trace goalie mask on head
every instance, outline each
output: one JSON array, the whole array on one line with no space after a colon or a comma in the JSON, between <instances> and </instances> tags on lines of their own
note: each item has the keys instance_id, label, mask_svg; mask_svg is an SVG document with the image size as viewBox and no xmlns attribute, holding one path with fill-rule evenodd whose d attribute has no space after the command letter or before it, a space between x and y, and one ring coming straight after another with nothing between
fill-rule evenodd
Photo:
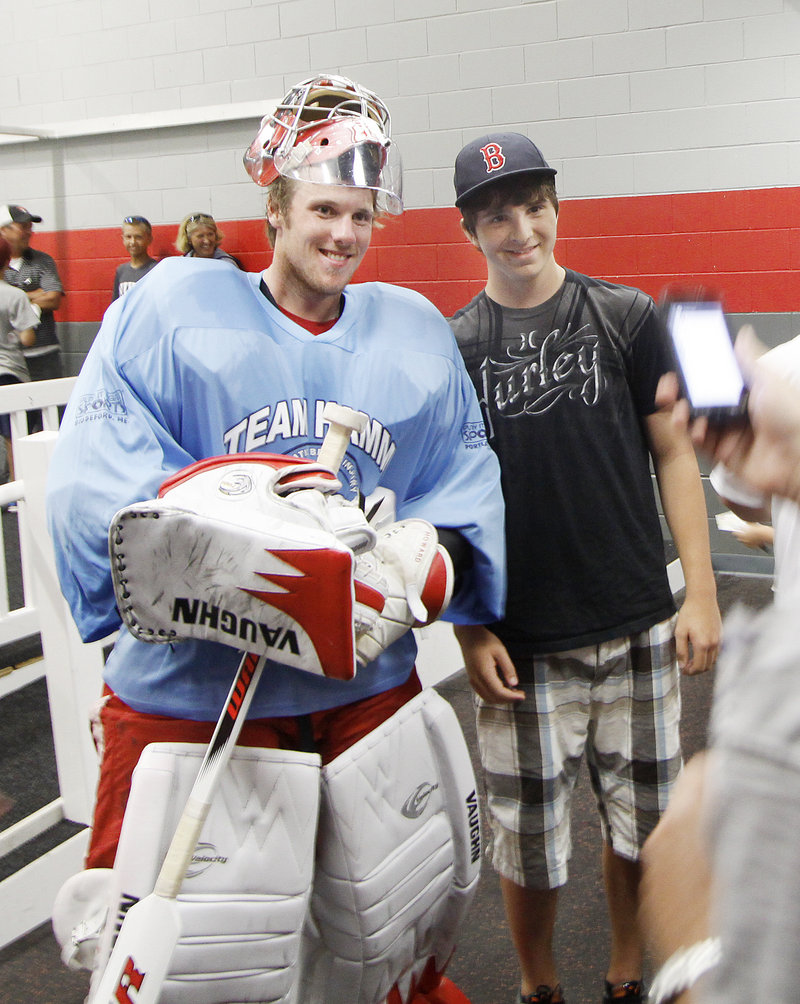
<instances>
[{"instance_id":1,"label":"goalie mask on head","mask_svg":"<svg viewBox=\"0 0 800 1004\"><path fill-rule=\"evenodd\" d=\"M274 111L264 117L257 134L244 156L245 170L259 186L268 186L280 176L305 182L371 189L376 193L376 209L397 215L402 212L402 172L399 152L391 137L390 115L383 101L374 93L347 78L333 75L318 75L302 81L287 93Z\"/></svg>"},{"instance_id":2,"label":"goalie mask on head","mask_svg":"<svg viewBox=\"0 0 800 1004\"><path fill-rule=\"evenodd\" d=\"M342 679L352 678L356 666L354 616L361 622L377 618L385 597L365 584L354 585L355 553L374 547L375 535L358 506L335 494L341 483L327 469L310 461L280 455L246 454L206 459L181 470L163 485L158 499L133 504L116 513L109 528L109 545L116 600L124 623L139 641L168 642L188 638L209 640L271 656L275 661L310 672Z\"/></svg>"}]
</instances>

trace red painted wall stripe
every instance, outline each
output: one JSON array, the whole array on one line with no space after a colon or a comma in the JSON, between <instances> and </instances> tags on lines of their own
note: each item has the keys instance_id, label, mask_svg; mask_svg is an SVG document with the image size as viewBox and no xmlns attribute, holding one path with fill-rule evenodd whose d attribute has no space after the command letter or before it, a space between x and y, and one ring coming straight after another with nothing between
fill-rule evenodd
<instances>
[{"instance_id":1,"label":"red painted wall stripe","mask_svg":"<svg viewBox=\"0 0 800 1004\"><path fill-rule=\"evenodd\" d=\"M719 291L729 312L795 312L800 304L800 188L774 189L574 200L561 202L557 256L561 263L581 272L640 287L655 296L670 282L700 282ZM414 288L427 296L448 316L482 288L485 275L484 259L464 239L455 208L410 210L398 218L389 218L377 233L358 275L359 281L382 280ZM34 244L56 257L67 294L56 318L61 321L98 322L108 306L115 268L125 257L117 227L78 231L36 232ZM240 258L247 269L257 271L269 264L263 220L221 222L225 249ZM159 258L175 253L176 226L156 226L152 251Z\"/></svg>"}]
</instances>

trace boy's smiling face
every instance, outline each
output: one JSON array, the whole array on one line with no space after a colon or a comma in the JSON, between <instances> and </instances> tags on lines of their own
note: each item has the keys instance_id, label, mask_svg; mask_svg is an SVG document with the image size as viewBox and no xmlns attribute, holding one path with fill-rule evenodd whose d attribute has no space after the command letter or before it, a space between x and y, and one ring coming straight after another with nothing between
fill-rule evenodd
<instances>
[{"instance_id":1,"label":"boy's smiling face","mask_svg":"<svg viewBox=\"0 0 800 1004\"><path fill-rule=\"evenodd\" d=\"M509 201L480 211L475 216L473 233L464 228L468 237L486 258L490 283L508 288L527 287L535 283L543 276L547 276L555 265L554 251L557 234L558 213L552 203L544 197L537 196L518 204Z\"/></svg>"},{"instance_id":2,"label":"boy's smiling face","mask_svg":"<svg viewBox=\"0 0 800 1004\"><path fill-rule=\"evenodd\" d=\"M122 239L126 250L132 259L137 259L146 255L152 236L146 227L140 224L124 224L122 228Z\"/></svg>"}]
</instances>

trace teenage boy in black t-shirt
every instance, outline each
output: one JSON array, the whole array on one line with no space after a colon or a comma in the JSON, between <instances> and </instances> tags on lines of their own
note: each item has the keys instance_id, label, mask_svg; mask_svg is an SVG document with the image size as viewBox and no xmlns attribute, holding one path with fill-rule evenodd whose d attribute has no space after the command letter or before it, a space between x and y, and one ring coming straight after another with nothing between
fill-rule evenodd
<instances>
[{"instance_id":1,"label":"teenage boy in black t-shirt","mask_svg":"<svg viewBox=\"0 0 800 1004\"><path fill-rule=\"evenodd\" d=\"M507 915L521 968L522 1004L556 1004L564 1000L552 947L558 888L566 882L570 851L569 802L581 759L585 754L601 814L604 866L612 939L604 1001L642 1001L642 948L636 921L640 846L659 818L681 766L679 672L700 673L715 661L720 629L703 494L693 447L653 403L658 378L671 366L653 301L641 291L593 279L562 267L554 257L559 207L552 169L528 137L507 133L484 136L466 145L456 159L455 188L465 234L487 261L487 287L450 320L482 405L488 436L500 459L507 510L508 604L502 622L456 629L478 705L478 727L493 833L493 864L500 875ZM683 566L687 595L677 617L664 566L664 548L650 474L652 459L667 520Z\"/></svg>"}]
</instances>

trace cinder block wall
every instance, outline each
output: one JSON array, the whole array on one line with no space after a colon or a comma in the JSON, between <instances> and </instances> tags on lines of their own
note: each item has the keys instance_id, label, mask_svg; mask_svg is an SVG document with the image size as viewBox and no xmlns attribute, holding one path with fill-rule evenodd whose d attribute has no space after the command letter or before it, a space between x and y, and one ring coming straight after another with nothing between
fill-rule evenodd
<instances>
[{"instance_id":1,"label":"cinder block wall","mask_svg":"<svg viewBox=\"0 0 800 1004\"><path fill-rule=\"evenodd\" d=\"M0 159L2 188L39 209L53 230L108 227L134 207L158 223L174 223L200 203L225 220L257 217L261 202L239 161L263 111L295 81L316 71L341 71L377 90L388 101L405 161L407 205L412 209L451 204L452 161L463 142L492 127L528 131L559 171L560 192L566 199L790 187L800 175L800 145L796 129L800 80L798 0L431 0L277 0L164 0L156 4L119 4L114 0L42 1L11 6L4 23L4 56L0 70L0 126L49 129L63 138L4 145ZM256 105L243 120L177 127L165 125L176 112Z\"/></svg>"},{"instance_id":2,"label":"cinder block wall","mask_svg":"<svg viewBox=\"0 0 800 1004\"><path fill-rule=\"evenodd\" d=\"M263 195L245 176L240 160L264 113L294 82L317 71L345 72L387 99L405 166L406 214L379 233L360 275L415 286L449 314L481 286L483 262L462 240L452 202L452 163L462 143L491 129L515 129L531 135L557 170L562 205L559 256L570 267L641 286L654 294L671 278L700 277L721 290L737 319L754 316L771 341L794 335L800 298L800 137L800 11L796 0L405 0L169 0L148 4L121 4L114 0L42 0L9 8L0 83L0 202L19 202L45 218L34 241L57 258L69 293L57 318L70 368L77 369L108 304L114 267L124 258L117 228L123 215L143 213L156 225L156 253L170 255L178 221L189 211L211 211L226 230L225 247L256 270L268 263L262 229Z\"/></svg>"}]
</instances>

